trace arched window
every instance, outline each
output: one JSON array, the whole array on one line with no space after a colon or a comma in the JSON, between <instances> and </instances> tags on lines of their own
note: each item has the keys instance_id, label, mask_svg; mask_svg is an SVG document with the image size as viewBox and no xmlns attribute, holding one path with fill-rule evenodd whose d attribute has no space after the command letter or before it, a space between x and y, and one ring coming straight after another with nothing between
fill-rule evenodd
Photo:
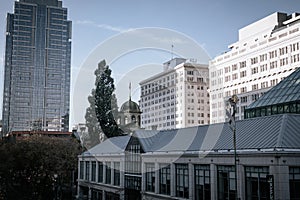
<instances>
[{"instance_id":1,"label":"arched window","mask_svg":"<svg viewBox=\"0 0 300 200\"><path fill-rule=\"evenodd\" d=\"M132 122L136 122L136 118L133 114L131 118Z\"/></svg>"}]
</instances>

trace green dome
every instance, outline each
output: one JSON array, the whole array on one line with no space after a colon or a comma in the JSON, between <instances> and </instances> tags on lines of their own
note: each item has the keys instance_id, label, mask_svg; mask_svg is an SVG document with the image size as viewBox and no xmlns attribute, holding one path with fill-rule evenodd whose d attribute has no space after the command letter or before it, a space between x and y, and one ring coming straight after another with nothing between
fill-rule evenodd
<instances>
[{"instance_id":1,"label":"green dome","mask_svg":"<svg viewBox=\"0 0 300 200\"><path fill-rule=\"evenodd\" d=\"M130 100L124 103L123 104L121 107L120 111L123 112L138 113L140 113L141 112L138 104L133 101Z\"/></svg>"}]
</instances>

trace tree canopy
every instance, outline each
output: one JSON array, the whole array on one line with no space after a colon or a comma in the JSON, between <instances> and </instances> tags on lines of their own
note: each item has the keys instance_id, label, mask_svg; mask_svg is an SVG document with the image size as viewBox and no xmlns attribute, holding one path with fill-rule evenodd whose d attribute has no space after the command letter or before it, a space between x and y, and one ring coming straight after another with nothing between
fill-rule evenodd
<instances>
[{"instance_id":1,"label":"tree canopy","mask_svg":"<svg viewBox=\"0 0 300 200\"><path fill-rule=\"evenodd\" d=\"M43 136L31 136L25 139L18 140L14 143L8 143L0 140L0 199L53 199L57 195L64 199L72 199L71 194L73 182L72 177L76 176L77 164L77 155L81 153L81 145L73 138L62 138ZM68 188L66 191L63 187Z\"/></svg>"}]
</instances>

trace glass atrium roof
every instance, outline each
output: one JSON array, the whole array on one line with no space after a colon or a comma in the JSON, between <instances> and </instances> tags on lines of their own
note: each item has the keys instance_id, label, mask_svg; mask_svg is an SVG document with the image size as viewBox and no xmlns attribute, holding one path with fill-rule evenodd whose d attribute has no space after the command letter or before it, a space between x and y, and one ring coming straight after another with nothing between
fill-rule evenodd
<instances>
[{"instance_id":1,"label":"glass atrium roof","mask_svg":"<svg viewBox=\"0 0 300 200\"><path fill-rule=\"evenodd\" d=\"M272 88L256 101L249 105L246 109L251 109L261 107L265 107L273 105L284 104L290 102L295 102L300 101L300 68L298 68L290 75L284 79L282 81Z\"/></svg>"}]
</instances>

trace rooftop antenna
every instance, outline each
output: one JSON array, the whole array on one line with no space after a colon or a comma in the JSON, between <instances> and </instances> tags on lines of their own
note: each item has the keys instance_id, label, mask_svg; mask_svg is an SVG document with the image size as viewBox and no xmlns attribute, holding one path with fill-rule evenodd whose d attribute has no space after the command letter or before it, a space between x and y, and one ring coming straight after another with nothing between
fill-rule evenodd
<instances>
[{"instance_id":1,"label":"rooftop antenna","mask_svg":"<svg viewBox=\"0 0 300 200\"><path fill-rule=\"evenodd\" d=\"M131 82L129 82L129 101L131 101Z\"/></svg>"}]
</instances>

